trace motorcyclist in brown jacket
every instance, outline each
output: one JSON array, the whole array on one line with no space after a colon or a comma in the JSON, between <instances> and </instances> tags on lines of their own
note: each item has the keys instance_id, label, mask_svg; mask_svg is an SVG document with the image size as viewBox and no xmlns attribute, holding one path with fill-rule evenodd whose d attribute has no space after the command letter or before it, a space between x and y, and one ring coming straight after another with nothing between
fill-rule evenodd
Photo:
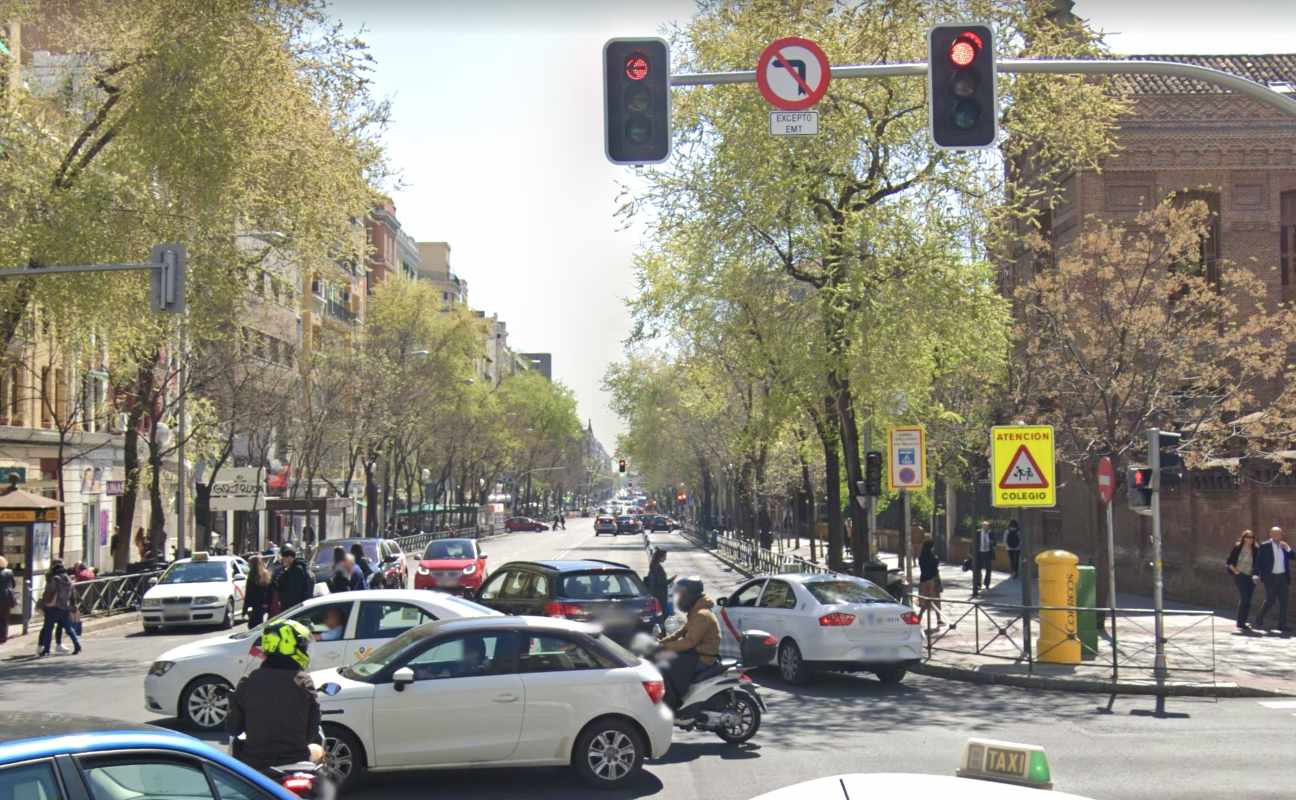
<instances>
[{"instance_id":1,"label":"motorcyclist in brown jacket","mask_svg":"<svg viewBox=\"0 0 1296 800\"><path fill-rule=\"evenodd\" d=\"M719 622L711 610L714 606L713 601L705 595L703 581L696 576L676 580L674 587L676 608L686 613L686 622L680 629L660 640L661 648L672 655L663 666L665 679L669 690L667 701L676 710L692 682L694 674L700 669L715 663L719 656L720 638Z\"/></svg>"}]
</instances>

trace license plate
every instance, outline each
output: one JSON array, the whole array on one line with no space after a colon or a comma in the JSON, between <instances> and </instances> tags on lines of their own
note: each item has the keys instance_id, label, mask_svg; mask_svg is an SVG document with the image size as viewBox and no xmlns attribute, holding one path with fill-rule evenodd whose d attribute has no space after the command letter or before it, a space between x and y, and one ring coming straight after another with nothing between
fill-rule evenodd
<instances>
[{"instance_id":1,"label":"license plate","mask_svg":"<svg viewBox=\"0 0 1296 800\"><path fill-rule=\"evenodd\" d=\"M188 610L171 610L169 609L164 612L164 619L169 620L183 620L188 618L189 614Z\"/></svg>"}]
</instances>

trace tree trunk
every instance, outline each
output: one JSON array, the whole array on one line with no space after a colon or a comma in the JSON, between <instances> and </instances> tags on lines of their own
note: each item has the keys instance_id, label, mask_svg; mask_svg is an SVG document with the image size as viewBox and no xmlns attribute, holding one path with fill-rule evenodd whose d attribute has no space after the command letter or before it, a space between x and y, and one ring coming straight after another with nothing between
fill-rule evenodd
<instances>
[{"instance_id":1,"label":"tree trunk","mask_svg":"<svg viewBox=\"0 0 1296 800\"><path fill-rule=\"evenodd\" d=\"M139 489L139 464L137 450L139 439L138 427L141 419L142 413L137 404L132 405L127 417L127 426L124 436L124 483L122 495L118 497L116 507L116 518L117 538L113 553L114 570L126 570L131 560L131 549L133 545L133 530L134 515Z\"/></svg>"},{"instance_id":2,"label":"tree trunk","mask_svg":"<svg viewBox=\"0 0 1296 800\"><path fill-rule=\"evenodd\" d=\"M365 528L367 537L373 537L377 535L378 528L377 511L377 502L378 488L374 473L374 462L370 459L365 459L363 465L365 484L365 499L366 503Z\"/></svg>"},{"instance_id":3,"label":"tree trunk","mask_svg":"<svg viewBox=\"0 0 1296 800\"><path fill-rule=\"evenodd\" d=\"M149 442L149 460L151 471L149 486L150 515L149 532L149 540L154 558L165 557L165 542L166 538L165 521L165 511L162 500L161 491L162 456L160 447L156 444L156 423L154 423L153 434Z\"/></svg>"},{"instance_id":4,"label":"tree trunk","mask_svg":"<svg viewBox=\"0 0 1296 800\"><path fill-rule=\"evenodd\" d=\"M814 508L814 488L809 463L802 454L800 458L802 485L801 500L799 511L797 548L799 548L801 531L804 531L810 542L811 561L816 561L816 536Z\"/></svg>"}]
</instances>

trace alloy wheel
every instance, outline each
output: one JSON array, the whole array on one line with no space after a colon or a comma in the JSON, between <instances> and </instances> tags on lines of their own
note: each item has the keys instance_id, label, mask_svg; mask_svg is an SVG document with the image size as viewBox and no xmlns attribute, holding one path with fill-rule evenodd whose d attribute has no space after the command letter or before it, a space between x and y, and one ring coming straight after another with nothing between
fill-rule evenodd
<instances>
[{"instance_id":1,"label":"alloy wheel","mask_svg":"<svg viewBox=\"0 0 1296 800\"><path fill-rule=\"evenodd\" d=\"M726 711L725 733L734 738L742 738L746 736L756 722L754 707L750 700L744 696L735 698Z\"/></svg>"},{"instance_id":2,"label":"alloy wheel","mask_svg":"<svg viewBox=\"0 0 1296 800\"><path fill-rule=\"evenodd\" d=\"M213 681L199 684L190 690L186 703L186 711L190 720L204 729L214 729L223 725L229 711L229 688L220 683Z\"/></svg>"},{"instance_id":3,"label":"alloy wheel","mask_svg":"<svg viewBox=\"0 0 1296 800\"><path fill-rule=\"evenodd\" d=\"M331 779L338 784L344 783L354 767L354 754L348 743L337 737L326 736L324 742L326 756L322 770Z\"/></svg>"},{"instance_id":4,"label":"alloy wheel","mask_svg":"<svg viewBox=\"0 0 1296 800\"><path fill-rule=\"evenodd\" d=\"M627 775L633 767L636 759L636 748L629 736L618 730L607 730L594 737L590 742L587 758L591 771L601 779L609 781L619 780Z\"/></svg>"}]
</instances>

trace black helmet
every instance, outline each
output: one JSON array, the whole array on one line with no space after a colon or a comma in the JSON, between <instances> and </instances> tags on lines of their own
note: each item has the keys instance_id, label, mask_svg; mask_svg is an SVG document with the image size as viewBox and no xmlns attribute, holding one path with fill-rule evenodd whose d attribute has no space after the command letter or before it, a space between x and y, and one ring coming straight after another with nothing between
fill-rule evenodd
<instances>
[{"instance_id":1,"label":"black helmet","mask_svg":"<svg viewBox=\"0 0 1296 800\"><path fill-rule=\"evenodd\" d=\"M687 612L704 593L704 584L699 576L690 576L678 579L674 583L674 590L677 600L676 604L679 611Z\"/></svg>"}]
</instances>

